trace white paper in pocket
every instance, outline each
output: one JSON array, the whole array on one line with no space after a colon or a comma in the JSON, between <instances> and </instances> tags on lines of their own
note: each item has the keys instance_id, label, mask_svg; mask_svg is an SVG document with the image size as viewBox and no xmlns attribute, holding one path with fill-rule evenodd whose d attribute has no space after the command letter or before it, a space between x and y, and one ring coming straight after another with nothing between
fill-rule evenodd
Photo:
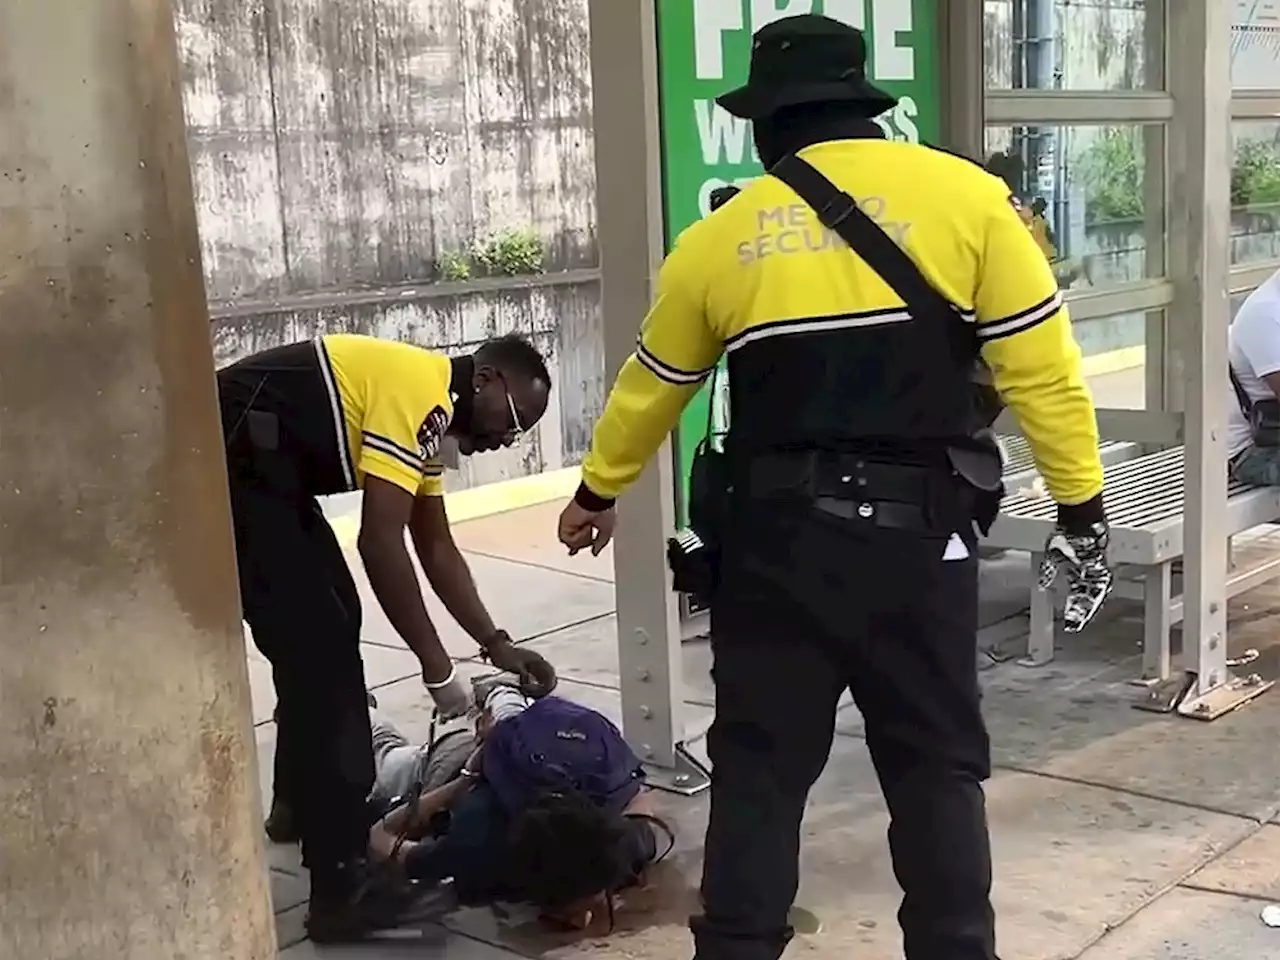
<instances>
[{"instance_id":1,"label":"white paper in pocket","mask_svg":"<svg viewBox=\"0 0 1280 960\"><path fill-rule=\"evenodd\" d=\"M942 558L943 561L961 561L969 558L970 554L968 549L958 533L953 533L947 543Z\"/></svg>"}]
</instances>

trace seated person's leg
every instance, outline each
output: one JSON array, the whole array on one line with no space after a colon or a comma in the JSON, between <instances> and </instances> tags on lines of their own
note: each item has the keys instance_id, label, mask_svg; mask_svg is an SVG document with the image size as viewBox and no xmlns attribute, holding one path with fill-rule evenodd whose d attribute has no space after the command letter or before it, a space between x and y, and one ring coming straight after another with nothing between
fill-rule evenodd
<instances>
[{"instance_id":1,"label":"seated person's leg","mask_svg":"<svg viewBox=\"0 0 1280 960\"><path fill-rule=\"evenodd\" d=\"M1230 471L1232 478L1242 483L1257 486L1280 486L1280 448L1261 448L1250 444L1232 463Z\"/></svg>"}]
</instances>

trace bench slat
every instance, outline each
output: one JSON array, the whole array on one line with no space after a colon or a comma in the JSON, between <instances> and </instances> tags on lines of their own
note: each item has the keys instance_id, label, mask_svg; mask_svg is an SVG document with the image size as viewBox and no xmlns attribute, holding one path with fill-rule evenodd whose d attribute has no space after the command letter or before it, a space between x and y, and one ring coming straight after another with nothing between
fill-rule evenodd
<instances>
[{"instance_id":1,"label":"bench slat","mask_svg":"<svg viewBox=\"0 0 1280 960\"><path fill-rule=\"evenodd\" d=\"M1005 458L1003 473L1004 479L1011 479L1035 471L1035 463L1029 442L1021 435L999 435ZM1118 461L1137 452L1137 444L1127 441L1105 441L1099 444L1099 451L1104 463Z\"/></svg>"},{"instance_id":2,"label":"bench slat","mask_svg":"<svg viewBox=\"0 0 1280 960\"><path fill-rule=\"evenodd\" d=\"M1178 447L1106 465L1103 495L1111 527L1113 559L1119 562L1150 564L1181 555L1185 483L1185 451ZM1002 502L1001 516L987 541L993 547L1036 550L1056 520L1057 506L1049 497L1028 497L1013 493ZM1255 488L1231 480L1228 488L1230 528L1228 536L1276 518L1280 511L1280 490Z\"/></svg>"}]
</instances>

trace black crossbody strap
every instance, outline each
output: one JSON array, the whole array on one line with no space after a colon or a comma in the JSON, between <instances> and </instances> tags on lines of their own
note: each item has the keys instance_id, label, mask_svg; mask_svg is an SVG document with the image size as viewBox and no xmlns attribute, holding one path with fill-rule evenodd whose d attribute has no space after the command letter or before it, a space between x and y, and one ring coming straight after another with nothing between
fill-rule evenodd
<instances>
[{"instance_id":1,"label":"black crossbody strap","mask_svg":"<svg viewBox=\"0 0 1280 960\"><path fill-rule=\"evenodd\" d=\"M792 154L782 159L768 173L785 183L814 210L820 222L841 237L902 300L914 318L927 322L942 323L948 336L955 337L957 323L964 323L955 307L934 288L911 259L857 204L853 197L841 190L813 166L797 155Z\"/></svg>"},{"instance_id":2,"label":"black crossbody strap","mask_svg":"<svg viewBox=\"0 0 1280 960\"><path fill-rule=\"evenodd\" d=\"M1253 408L1254 404L1243 387L1234 369L1228 361L1228 367L1229 377L1239 405L1247 421L1251 418Z\"/></svg>"}]
</instances>

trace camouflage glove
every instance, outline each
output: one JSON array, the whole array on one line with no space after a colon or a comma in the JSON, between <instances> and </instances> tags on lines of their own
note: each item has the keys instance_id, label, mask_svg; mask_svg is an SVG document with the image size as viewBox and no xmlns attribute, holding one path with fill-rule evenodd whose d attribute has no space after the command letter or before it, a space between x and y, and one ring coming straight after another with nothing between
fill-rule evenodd
<instances>
[{"instance_id":1,"label":"camouflage glove","mask_svg":"<svg viewBox=\"0 0 1280 960\"><path fill-rule=\"evenodd\" d=\"M1040 589L1050 590L1060 573L1065 573L1069 592L1064 607L1064 627L1067 633L1078 633L1095 617L1114 585L1114 575L1108 564L1107 553L1110 533L1105 521L1092 524L1087 528L1068 532L1060 523L1047 540L1039 573Z\"/></svg>"}]
</instances>

